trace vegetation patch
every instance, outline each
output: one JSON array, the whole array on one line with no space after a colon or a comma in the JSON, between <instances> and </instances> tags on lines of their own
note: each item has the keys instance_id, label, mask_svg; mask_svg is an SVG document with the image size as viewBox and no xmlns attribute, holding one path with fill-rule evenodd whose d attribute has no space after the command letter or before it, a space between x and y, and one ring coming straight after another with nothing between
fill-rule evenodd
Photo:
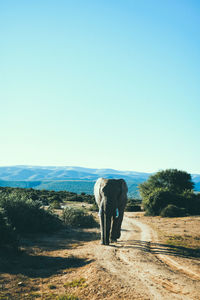
<instances>
[{"instance_id":1,"label":"vegetation patch","mask_svg":"<svg viewBox=\"0 0 200 300\"><path fill-rule=\"evenodd\" d=\"M39 201L44 205L49 205L54 202L59 203L61 204L67 202L65 201L84 202L92 204L96 202L93 195L91 195L84 193L79 194L72 192L66 191L64 186L63 188L64 190L57 191L55 190L49 190L41 189L43 190L38 190L31 188L24 188L0 187L0 198L25 198L30 199L34 201ZM76 184L80 185L80 182L76 182Z\"/></svg>"},{"instance_id":2,"label":"vegetation patch","mask_svg":"<svg viewBox=\"0 0 200 300\"><path fill-rule=\"evenodd\" d=\"M39 293L33 293L29 294L30 295L26 298L29 299L37 299L41 297L41 294Z\"/></svg>"},{"instance_id":3,"label":"vegetation patch","mask_svg":"<svg viewBox=\"0 0 200 300\"><path fill-rule=\"evenodd\" d=\"M188 214L186 209L181 207L178 207L172 204L170 204L164 208L161 212L160 215L163 217L183 217L188 215L186 214Z\"/></svg>"},{"instance_id":4,"label":"vegetation patch","mask_svg":"<svg viewBox=\"0 0 200 300\"><path fill-rule=\"evenodd\" d=\"M97 226L97 223L94 217L90 214L85 211L86 210L71 207L67 207L63 210L62 219L65 225L74 227L85 228L92 228Z\"/></svg>"},{"instance_id":5,"label":"vegetation patch","mask_svg":"<svg viewBox=\"0 0 200 300\"><path fill-rule=\"evenodd\" d=\"M129 198L127 202L127 204L125 210L125 211L130 212L137 212L142 211L141 204L141 200L138 200L133 198Z\"/></svg>"},{"instance_id":6,"label":"vegetation patch","mask_svg":"<svg viewBox=\"0 0 200 300\"><path fill-rule=\"evenodd\" d=\"M174 246L187 247L193 249L200 249L200 236L182 235L169 235L166 240L166 244Z\"/></svg>"},{"instance_id":7,"label":"vegetation patch","mask_svg":"<svg viewBox=\"0 0 200 300\"><path fill-rule=\"evenodd\" d=\"M59 201L58 200L54 200L54 201L50 203L50 208L55 209L61 209L61 205Z\"/></svg>"},{"instance_id":8,"label":"vegetation patch","mask_svg":"<svg viewBox=\"0 0 200 300\"><path fill-rule=\"evenodd\" d=\"M1 208L0 209L0 246L1 250L3 248L9 249L7 248L16 249L17 249L18 245L18 241L17 237L16 232L9 222L6 215L5 211Z\"/></svg>"},{"instance_id":9,"label":"vegetation patch","mask_svg":"<svg viewBox=\"0 0 200 300\"><path fill-rule=\"evenodd\" d=\"M77 296L69 294L65 294L67 295L60 295L53 299L60 300L79 300L81 299L77 297Z\"/></svg>"},{"instance_id":10,"label":"vegetation patch","mask_svg":"<svg viewBox=\"0 0 200 300\"><path fill-rule=\"evenodd\" d=\"M96 202L94 203L90 206L89 210L94 212L98 212L99 210L97 203Z\"/></svg>"},{"instance_id":11,"label":"vegetation patch","mask_svg":"<svg viewBox=\"0 0 200 300\"><path fill-rule=\"evenodd\" d=\"M77 287L84 288L88 286L85 282L86 282L86 279L84 278L79 278L81 279L76 279L72 281L68 282L63 286L68 287Z\"/></svg>"},{"instance_id":12,"label":"vegetation patch","mask_svg":"<svg viewBox=\"0 0 200 300\"><path fill-rule=\"evenodd\" d=\"M21 234L28 233L51 232L61 228L61 222L59 218L54 214L51 211L45 210L41 207L41 202L37 201L34 201L30 199L18 197L13 198L7 197L9 198L0 198L0 205L4 210L7 218L12 227L12 228L16 228L17 233Z\"/></svg>"},{"instance_id":13,"label":"vegetation patch","mask_svg":"<svg viewBox=\"0 0 200 300\"><path fill-rule=\"evenodd\" d=\"M140 192L142 197L142 202L147 215L156 216L160 215L164 217L180 217L188 215L200 215L200 194L196 194L194 191L194 183L192 182L191 175L186 172L175 169L167 169L167 170L158 172L155 174L149 177L147 181L139 185Z\"/></svg>"}]
</instances>

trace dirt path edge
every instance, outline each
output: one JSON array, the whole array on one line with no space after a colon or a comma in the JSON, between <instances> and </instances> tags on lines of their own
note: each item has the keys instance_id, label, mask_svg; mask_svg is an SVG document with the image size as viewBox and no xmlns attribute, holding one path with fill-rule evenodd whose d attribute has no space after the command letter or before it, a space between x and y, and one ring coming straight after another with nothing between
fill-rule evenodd
<instances>
[{"instance_id":1,"label":"dirt path edge","mask_svg":"<svg viewBox=\"0 0 200 300\"><path fill-rule=\"evenodd\" d=\"M182 265L175 260L175 259L170 257L166 255L160 254L155 254L157 258L166 264L171 268L178 271L183 273L191 278L191 279L200 280L200 273L198 273L195 271L191 270L186 266ZM157 234L151 227L133 218L131 218L131 223L136 226L141 230L141 241L146 242L159 242Z\"/></svg>"}]
</instances>

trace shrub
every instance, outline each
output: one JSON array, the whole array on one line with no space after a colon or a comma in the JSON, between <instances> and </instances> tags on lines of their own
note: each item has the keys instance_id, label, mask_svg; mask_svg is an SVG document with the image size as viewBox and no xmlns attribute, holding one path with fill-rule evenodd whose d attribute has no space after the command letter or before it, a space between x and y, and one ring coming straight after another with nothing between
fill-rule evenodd
<instances>
[{"instance_id":1,"label":"shrub","mask_svg":"<svg viewBox=\"0 0 200 300\"><path fill-rule=\"evenodd\" d=\"M83 196L75 194L72 195L66 198L67 201L70 201L83 202Z\"/></svg>"},{"instance_id":2,"label":"shrub","mask_svg":"<svg viewBox=\"0 0 200 300\"><path fill-rule=\"evenodd\" d=\"M45 210L41 207L41 203L37 201L32 200L23 198L18 198L14 199L4 199L4 201L1 201L1 205L4 209L9 222L13 228L16 228L17 233L27 233L46 232L50 232L55 230L61 227L61 222L57 216L50 211Z\"/></svg>"},{"instance_id":3,"label":"shrub","mask_svg":"<svg viewBox=\"0 0 200 300\"><path fill-rule=\"evenodd\" d=\"M139 185L140 192L142 197L143 204L147 214L150 215L159 215L166 206L171 204L178 207L182 207L186 209L190 215L198 212L200 213L200 203L197 198L193 190L195 184L192 182L191 175L183 171L180 171L176 169L169 169L167 170L158 172L150 177L147 181Z\"/></svg>"},{"instance_id":4,"label":"shrub","mask_svg":"<svg viewBox=\"0 0 200 300\"><path fill-rule=\"evenodd\" d=\"M167 206L162 210L160 215L163 217L183 217L187 215L187 210L184 208L178 207L174 205L170 204Z\"/></svg>"},{"instance_id":5,"label":"shrub","mask_svg":"<svg viewBox=\"0 0 200 300\"><path fill-rule=\"evenodd\" d=\"M89 209L91 211L93 211L98 212L99 210L99 208L96 202L94 203L93 203Z\"/></svg>"},{"instance_id":6,"label":"shrub","mask_svg":"<svg viewBox=\"0 0 200 300\"><path fill-rule=\"evenodd\" d=\"M68 196L66 200L69 201L85 202L91 204L95 203L95 199L93 195L89 195L84 193L79 194L81 195L74 194L69 197Z\"/></svg>"},{"instance_id":7,"label":"shrub","mask_svg":"<svg viewBox=\"0 0 200 300\"><path fill-rule=\"evenodd\" d=\"M14 249L15 248L17 248L18 244L17 236L15 231L12 227L8 222L7 218L3 209L0 209L0 248L10 247Z\"/></svg>"},{"instance_id":8,"label":"shrub","mask_svg":"<svg viewBox=\"0 0 200 300\"><path fill-rule=\"evenodd\" d=\"M196 195L195 193L188 190L182 194L182 204L178 206L185 207L189 214L194 215L199 215L200 213L200 198L197 193Z\"/></svg>"},{"instance_id":9,"label":"shrub","mask_svg":"<svg viewBox=\"0 0 200 300\"><path fill-rule=\"evenodd\" d=\"M164 208L169 204L176 204L177 200L177 196L169 191L170 190L159 188L158 188L152 192L149 196L148 200L144 201L143 200L144 208L145 210L147 215L151 215L155 216L156 215L160 215L161 212L163 208Z\"/></svg>"},{"instance_id":10,"label":"shrub","mask_svg":"<svg viewBox=\"0 0 200 300\"><path fill-rule=\"evenodd\" d=\"M125 211L130 212L137 212L142 211L141 206L139 205L127 204Z\"/></svg>"},{"instance_id":11,"label":"shrub","mask_svg":"<svg viewBox=\"0 0 200 300\"><path fill-rule=\"evenodd\" d=\"M53 209L61 209L61 205L59 201L58 200L54 200L54 201L50 203L50 207Z\"/></svg>"},{"instance_id":12,"label":"shrub","mask_svg":"<svg viewBox=\"0 0 200 300\"><path fill-rule=\"evenodd\" d=\"M95 204L96 203L94 195L85 194L84 196L82 192L82 197L84 202L91 204Z\"/></svg>"},{"instance_id":13,"label":"shrub","mask_svg":"<svg viewBox=\"0 0 200 300\"><path fill-rule=\"evenodd\" d=\"M136 199L131 199L129 198L126 205L125 211L132 212L136 212L141 211L141 201Z\"/></svg>"},{"instance_id":14,"label":"shrub","mask_svg":"<svg viewBox=\"0 0 200 300\"><path fill-rule=\"evenodd\" d=\"M67 207L63 210L62 219L64 223L64 224L69 226L76 227L90 228L98 226L93 216L84 211L85 210L69 207Z\"/></svg>"}]
</instances>

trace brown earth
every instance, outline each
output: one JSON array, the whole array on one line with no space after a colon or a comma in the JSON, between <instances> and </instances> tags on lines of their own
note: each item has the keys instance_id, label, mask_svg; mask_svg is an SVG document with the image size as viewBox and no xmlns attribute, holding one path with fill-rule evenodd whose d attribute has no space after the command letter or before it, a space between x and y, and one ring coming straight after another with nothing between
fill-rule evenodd
<instances>
[{"instance_id":1,"label":"brown earth","mask_svg":"<svg viewBox=\"0 0 200 300\"><path fill-rule=\"evenodd\" d=\"M156 217L144 217L142 213L125 213L120 241L109 246L100 245L99 229L81 230L70 229L61 231L54 235L33 237L22 240L23 253L16 256L8 255L0 257L0 299L57 299L102 299L184 299L200 299L200 254L199 250L200 224L200 217L167 219Z\"/></svg>"}]
</instances>

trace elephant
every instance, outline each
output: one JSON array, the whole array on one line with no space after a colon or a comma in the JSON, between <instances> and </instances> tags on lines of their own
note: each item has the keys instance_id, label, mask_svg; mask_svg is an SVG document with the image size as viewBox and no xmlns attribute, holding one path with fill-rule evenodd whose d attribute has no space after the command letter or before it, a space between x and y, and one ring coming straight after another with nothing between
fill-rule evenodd
<instances>
[{"instance_id":1,"label":"elephant","mask_svg":"<svg viewBox=\"0 0 200 300\"><path fill-rule=\"evenodd\" d=\"M105 245L109 245L110 239L111 237L111 242L116 242L119 237L120 239L121 231L121 226L123 218L125 208L127 200L127 194L128 188L125 180L121 179L109 179L99 178L96 182L94 186L94 191L95 199L99 208L99 212L101 232L101 244Z\"/></svg>"}]
</instances>

